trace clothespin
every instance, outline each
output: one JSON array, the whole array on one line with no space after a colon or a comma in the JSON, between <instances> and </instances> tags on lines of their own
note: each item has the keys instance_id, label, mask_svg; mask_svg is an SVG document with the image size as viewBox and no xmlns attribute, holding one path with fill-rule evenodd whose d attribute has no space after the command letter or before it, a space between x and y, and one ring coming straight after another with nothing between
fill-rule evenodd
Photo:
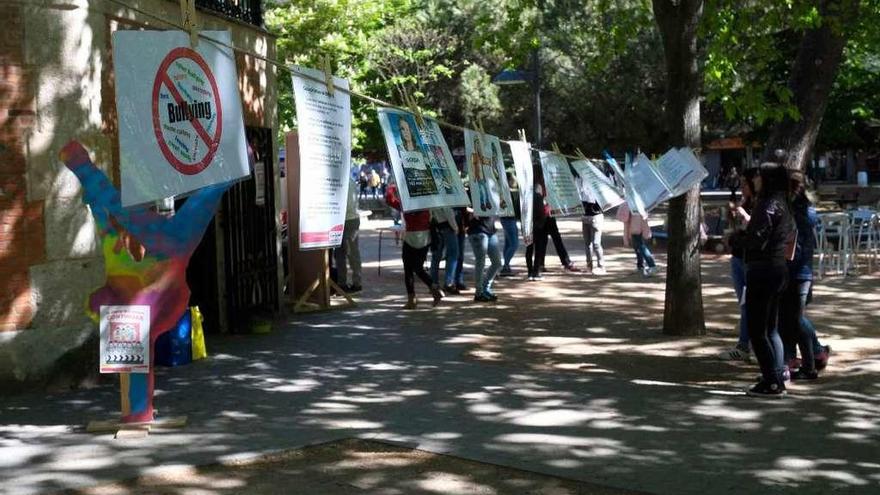
<instances>
[{"instance_id":1,"label":"clothespin","mask_svg":"<svg viewBox=\"0 0 880 495\"><path fill-rule=\"evenodd\" d=\"M563 155L562 154L558 145L556 142L553 142L552 145L552 151L557 154L559 155Z\"/></svg>"},{"instance_id":2,"label":"clothespin","mask_svg":"<svg viewBox=\"0 0 880 495\"><path fill-rule=\"evenodd\" d=\"M576 154L580 159L589 163L591 162L580 149L581 148L576 148Z\"/></svg>"},{"instance_id":3,"label":"clothespin","mask_svg":"<svg viewBox=\"0 0 880 495\"><path fill-rule=\"evenodd\" d=\"M527 142L527 138L526 133L524 129L519 129L518 132L519 137L521 141L526 142Z\"/></svg>"},{"instance_id":4,"label":"clothespin","mask_svg":"<svg viewBox=\"0 0 880 495\"><path fill-rule=\"evenodd\" d=\"M196 19L196 0L180 0L182 23L183 29L189 33L191 48L195 49L198 44L198 29Z\"/></svg>"},{"instance_id":5,"label":"clothespin","mask_svg":"<svg viewBox=\"0 0 880 495\"><path fill-rule=\"evenodd\" d=\"M330 57L325 54L323 64L325 83L328 92L331 97L334 96L335 91L335 87L333 77L331 66Z\"/></svg>"}]
</instances>

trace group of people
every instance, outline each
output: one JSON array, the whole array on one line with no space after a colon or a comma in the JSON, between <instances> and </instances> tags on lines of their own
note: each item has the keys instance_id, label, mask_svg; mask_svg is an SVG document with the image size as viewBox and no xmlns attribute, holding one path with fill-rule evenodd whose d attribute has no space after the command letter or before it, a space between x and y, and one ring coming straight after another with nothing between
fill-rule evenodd
<instances>
[{"instance_id":1,"label":"group of people","mask_svg":"<svg viewBox=\"0 0 880 495\"><path fill-rule=\"evenodd\" d=\"M786 382L790 380L815 380L828 363L830 348L819 343L813 323L806 317L805 310L812 297L813 270L812 261L815 244L814 230L818 222L816 212L809 198L805 176L800 171L789 172L780 162L766 162L759 168L748 169L740 176L741 199L740 203L731 202L729 219L734 229L730 237L732 279L740 307L739 339L735 347L721 355L722 359L749 360L753 353L761 369L760 380L747 391L752 396L781 397L786 393Z\"/></svg>"},{"instance_id":2,"label":"group of people","mask_svg":"<svg viewBox=\"0 0 880 495\"><path fill-rule=\"evenodd\" d=\"M375 199L383 195L387 186L390 175L387 170L384 166L381 174L373 168L366 170L362 170L358 175L357 183L359 191L358 199L367 198L372 194L372 198Z\"/></svg>"},{"instance_id":3,"label":"group of people","mask_svg":"<svg viewBox=\"0 0 880 495\"><path fill-rule=\"evenodd\" d=\"M492 302L498 300L493 288L496 278L516 275L511 266L511 261L519 246L518 222L522 220L518 194L512 195L514 215L509 217L479 216L470 208L437 208L404 213L396 186L393 184L386 189L386 203L403 217L404 224L402 257L407 298L406 309L416 308L418 304L415 287L416 277L429 288L435 306L447 295L456 295L467 289L463 276L465 238L470 243L474 257L474 302ZM545 267L545 258L548 241L552 240L562 268L570 273L583 271L571 259L563 241L557 223L546 200L546 190L538 169L532 199L532 242L526 249L527 280L533 281L541 280ZM586 249L586 270L593 275L606 275L602 242L604 218L602 209L587 187L577 178L584 211L582 218L583 237ZM622 205L618 211L618 217L625 225L624 245L632 246L635 253L638 272L648 278L658 270L647 243L652 234L646 218ZM504 234L503 250L497 234L496 221L501 223ZM424 267L429 251L431 255L430 272ZM440 263L445 259L445 275L440 277ZM512 177L507 177L513 189L515 182Z\"/></svg>"}]
</instances>

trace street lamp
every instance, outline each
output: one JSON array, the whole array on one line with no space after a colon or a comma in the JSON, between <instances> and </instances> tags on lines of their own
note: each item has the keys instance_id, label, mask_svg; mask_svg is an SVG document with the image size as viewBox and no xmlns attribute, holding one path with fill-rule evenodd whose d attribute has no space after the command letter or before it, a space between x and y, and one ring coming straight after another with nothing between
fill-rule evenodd
<instances>
[{"instance_id":1,"label":"street lamp","mask_svg":"<svg viewBox=\"0 0 880 495\"><path fill-rule=\"evenodd\" d=\"M542 145L542 129L541 120L540 75L539 48L535 48L533 52L533 66L531 70L505 69L494 77L491 82L497 85L515 85L519 84L530 83L533 89L535 112L535 147L539 149Z\"/></svg>"}]
</instances>

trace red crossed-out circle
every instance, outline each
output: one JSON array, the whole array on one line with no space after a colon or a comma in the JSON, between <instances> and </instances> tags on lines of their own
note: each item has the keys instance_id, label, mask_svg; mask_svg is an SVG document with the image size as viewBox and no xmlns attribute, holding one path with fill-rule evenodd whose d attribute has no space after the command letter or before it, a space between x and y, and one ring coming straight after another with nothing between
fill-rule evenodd
<instances>
[{"instance_id":1,"label":"red crossed-out circle","mask_svg":"<svg viewBox=\"0 0 880 495\"><path fill-rule=\"evenodd\" d=\"M154 131L162 154L168 160L169 164L179 172L186 175L194 175L199 173L209 166L220 144L220 139L222 132L222 111L219 91L214 77L209 67L202 57L194 50L184 47L179 47L174 49L165 57L157 71L152 94L152 112ZM213 106L216 116L216 126L213 136L209 135L200 122L195 116L191 116L190 122L201 140L205 142L208 148L206 153L202 160L196 163L186 163L177 158L171 150L165 140L160 121L159 96L160 89L164 85L178 104L185 103L184 99L177 89L167 72L170 65L179 58L186 58L192 60L201 68L210 84L213 94Z\"/></svg>"}]
</instances>

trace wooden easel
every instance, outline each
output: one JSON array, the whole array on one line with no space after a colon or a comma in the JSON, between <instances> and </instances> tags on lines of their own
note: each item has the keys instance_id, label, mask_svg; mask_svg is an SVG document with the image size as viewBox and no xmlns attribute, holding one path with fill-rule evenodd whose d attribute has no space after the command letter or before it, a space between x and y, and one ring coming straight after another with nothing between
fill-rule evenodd
<instances>
[{"instance_id":1,"label":"wooden easel","mask_svg":"<svg viewBox=\"0 0 880 495\"><path fill-rule=\"evenodd\" d=\"M294 131L285 135L287 174L288 220L289 224L288 257L290 297L293 301L293 311L298 313L318 311L341 307L356 306L356 302L330 278L329 259L330 249L314 250L300 250L299 245L299 232L300 200L299 196L300 178L300 157L298 145L298 133ZM338 305L332 304L331 289L345 298L346 303Z\"/></svg>"}]
</instances>

